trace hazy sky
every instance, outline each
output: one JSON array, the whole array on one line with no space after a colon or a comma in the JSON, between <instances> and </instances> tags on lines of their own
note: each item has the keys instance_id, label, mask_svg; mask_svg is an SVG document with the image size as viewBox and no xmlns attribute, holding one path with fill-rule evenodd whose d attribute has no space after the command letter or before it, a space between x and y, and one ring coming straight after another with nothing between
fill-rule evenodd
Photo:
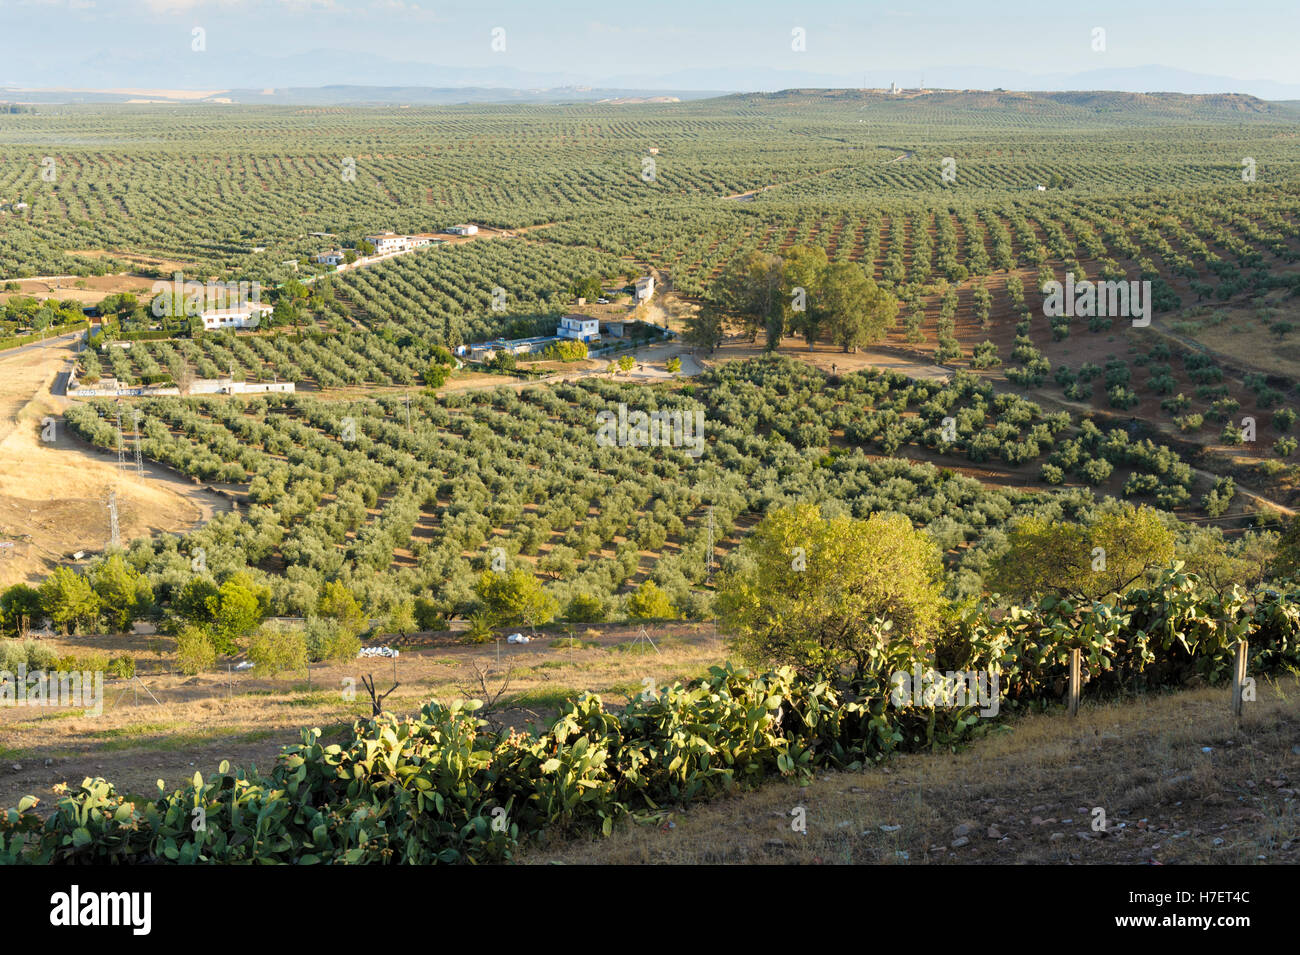
<instances>
[{"instance_id":1,"label":"hazy sky","mask_svg":"<svg viewBox=\"0 0 1300 955\"><path fill-rule=\"evenodd\" d=\"M989 2L826 0L806 4L765 0L533 0L496 3L482 0L0 0L0 31L6 52L0 59L0 82L25 82L29 73L45 81L54 67L69 86L93 66L104 76L117 56L123 64L151 62L162 86L168 72L185 69L195 27L205 30L204 76L228 64L230 86L249 70L248 57L274 58L323 50L343 50L399 62L561 74L596 84L611 76L660 75L712 67L778 69L853 76L874 69L898 70L901 82L914 86L920 71L938 66L985 67L1048 74L1157 64L1204 74L1300 83L1300 0L1252 0L1242 3L1201 0L1137 0L1061 3L1043 0ZM335 64L341 83L365 82L345 64ZM792 29L806 30L806 51L792 50ZM492 51L492 29L504 28L505 52ZM1093 50L1093 29L1105 29L1105 51ZM420 84L419 70L408 81Z\"/></svg>"}]
</instances>

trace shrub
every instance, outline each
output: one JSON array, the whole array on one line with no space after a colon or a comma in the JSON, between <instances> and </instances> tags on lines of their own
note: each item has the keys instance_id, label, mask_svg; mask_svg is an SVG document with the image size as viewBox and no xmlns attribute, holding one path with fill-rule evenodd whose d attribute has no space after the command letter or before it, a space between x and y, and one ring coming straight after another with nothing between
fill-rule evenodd
<instances>
[{"instance_id":1,"label":"shrub","mask_svg":"<svg viewBox=\"0 0 1300 955\"><path fill-rule=\"evenodd\" d=\"M20 640L14 639L0 639L0 669L15 674L21 665L29 671L57 669L59 658L54 650L37 640L28 638Z\"/></svg>"},{"instance_id":2,"label":"shrub","mask_svg":"<svg viewBox=\"0 0 1300 955\"><path fill-rule=\"evenodd\" d=\"M361 641L356 630L330 617L318 616L308 616L302 636L307 659L311 662L354 659L360 651Z\"/></svg>"},{"instance_id":3,"label":"shrub","mask_svg":"<svg viewBox=\"0 0 1300 955\"><path fill-rule=\"evenodd\" d=\"M565 616L568 620L578 622L599 622L605 619L605 610L603 601L597 596L585 593L579 593L570 600L565 611Z\"/></svg>"},{"instance_id":4,"label":"shrub","mask_svg":"<svg viewBox=\"0 0 1300 955\"><path fill-rule=\"evenodd\" d=\"M308 660L306 635L301 628L270 622L249 638L247 654L260 673L273 676L284 670L300 670L306 667Z\"/></svg>"},{"instance_id":5,"label":"shrub","mask_svg":"<svg viewBox=\"0 0 1300 955\"><path fill-rule=\"evenodd\" d=\"M1202 497L1202 506L1210 517L1219 517L1226 512L1235 493L1235 483L1231 477L1225 477L1217 480L1210 492Z\"/></svg>"},{"instance_id":6,"label":"shrub","mask_svg":"<svg viewBox=\"0 0 1300 955\"><path fill-rule=\"evenodd\" d=\"M136 661L132 655L124 653L110 659L107 665L107 673L122 679L131 679L136 673Z\"/></svg>"},{"instance_id":7,"label":"shrub","mask_svg":"<svg viewBox=\"0 0 1300 955\"><path fill-rule=\"evenodd\" d=\"M217 652L211 637L206 630L195 625L188 624L181 627L177 635L177 665L183 674L192 676L212 668L216 662Z\"/></svg>"},{"instance_id":8,"label":"shrub","mask_svg":"<svg viewBox=\"0 0 1300 955\"><path fill-rule=\"evenodd\" d=\"M679 614L672 604L667 594L652 581L646 580L641 583L635 592L627 597L627 611L630 616L637 619L675 619Z\"/></svg>"},{"instance_id":9,"label":"shrub","mask_svg":"<svg viewBox=\"0 0 1300 955\"><path fill-rule=\"evenodd\" d=\"M1134 407L1140 403L1140 396L1119 384L1108 389L1107 394L1110 406L1124 410Z\"/></svg>"},{"instance_id":10,"label":"shrub","mask_svg":"<svg viewBox=\"0 0 1300 955\"><path fill-rule=\"evenodd\" d=\"M1105 482L1110 476L1113 470L1111 463L1103 458L1093 458L1088 460L1080 466L1079 472L1086 482L1094 486Z\"/></svg>"}]
</instances>

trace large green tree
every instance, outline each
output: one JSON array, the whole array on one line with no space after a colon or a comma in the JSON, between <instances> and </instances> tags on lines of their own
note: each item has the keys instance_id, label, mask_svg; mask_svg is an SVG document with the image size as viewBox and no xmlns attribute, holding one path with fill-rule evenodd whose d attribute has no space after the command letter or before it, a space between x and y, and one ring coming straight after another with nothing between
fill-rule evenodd
<instances>
[{"instance_id":1,"label":"large green tree","mask_svg":"<svg viewBox=\"0 0 1300 955\"><path fill-rule=\"evenodd\" d=\"M819 305L825 273L829 264L825 250L819 246L794 246L784 255L781 304L785 314L786 329L790 332L802 335L810 349L821 336L827 312Z\"/></svg>"},{"instance_id":2,"label":"large green tree","mask_svg":"<svg viewBox=\"0 0 1300 955\"><path fill-rule=\"evenodd\" d=\"M101 612L107 625L116 632L126 632L130 630L135 620L149 611L153 602L153 592L148 580L131 566L119 551L110 554L90 570L88 576L94 590L99 599Z\"/></svg>"},{"instance_id":3,"label":"large green tree","mask_svg":"<svg viewBox=\"0 0 1300 955\"><path fill-rule=\"evenodd\" d=\"M3 622L3 633L25 638L30 627L38 620L42 613L41 592L25 584L19 583L8 587L0 597L0 618Z\"/></svg>"},{"instance_id":4,"label":"large green tree","mask_svg":"<svg viewBox=\"0 0 1300 955\"><path fill-rule=\"evenodd\" d=\"M68 567L58 567L41 584L39 589L42 610L63 633L80 632L82 627L93 627L98 621L100 601L88 579Z\"/></svg>"},{"instance_id":5,"label":"large green tree","mask_svg":"<svg viewBox=\"0 0 1300 955\"><path fill-rule=\"evenodd\" d=\"M554 618L558 610L557 600L544 590L533 575L522 568L516 568L507 572L486 571L480 578L476 590L487 611L496 623L508 625L521 623L533 628L545 624Z\"/></svg>"},{"instance_id":6,"label":"large green tree","mask_svg":"<svg viewBox=\"0 0 1300 955\"><path fill-rule=\"evenodd\" d=\"M927 535L914 529L906 516L876 514L865 520L843 517L825 518L814 504L772 509L742 544L734 568L729 567L720 580L717 603L720 624L734 635L735 646L744 658L759 665L790 665L806 671L861 680L867 672L880 667L893 649L909 660L915 648L931 643L941 610L939 551Z\"/></svg>"},{"instance_id":7,"label":"large green tree","mask_svg":"<svg viewBox=\"0 0 1300 955\"><path fill-rule=\"evenodd\" d=\"M984 580L990 590L1021 600L1040 594L1053 594L1092 601L1116 593L1121 593L1140 582L1146 574L1173 561L1175 554L1174 535L1154 509L1124 504L1079 523L1029 516L1013 522L1007 533L1007 547L993 563Z\"/></svg>"},{"instance_id":8,"label":"large green tree","mask_svg":"<svg viewBox=\"0 0 1300 955\"><path fill-rule=\"evenodd\" d=\"M825 269L815 302L834 342L846 352L855 352L861 347L879 341L896 321L899 303L891 293L879 287L860 265L847 262L836 262Z\"/></svg>"},{"instance_id":9,"label":"large green tree","mask_svg":"<svg viewBox=\"0 0 1300 955\"><path fill-rule=\"evenodd\" d=\"M266 615L269 593L266 588L255 584L246 574L240 573L232 576L222 583L216 595L207 598L207 607L213 621L212 626L213 641L218 651L225 653L235 652L237 639L253 633Z\"/></svg>"},{"instance_id":10,"label":"large green tree","mask_svg":"<svg viewBox=\"0 0 1300 955\"><path fill-rule=\"evenodd\" d=\"M784 333L785 309L782 299L783 259L774 254L755 251L722 276L709 295L709 299L724 312L735 316L752 341L756 341L760 329L766 332L766 348L775 349Z\"/></svg>"}]
</instances>

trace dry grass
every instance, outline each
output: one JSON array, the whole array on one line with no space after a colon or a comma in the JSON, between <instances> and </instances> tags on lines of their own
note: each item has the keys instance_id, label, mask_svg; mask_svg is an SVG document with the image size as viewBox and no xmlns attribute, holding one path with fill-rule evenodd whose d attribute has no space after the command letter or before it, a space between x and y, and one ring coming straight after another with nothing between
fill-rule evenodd
<instances>
[{"instance_id":1,"label":"dry grass","mask_svg":"<svg viewBox=\"0 0 1300 955\"><path fill-rule=\"evenodd\" d=\"M1230 713L1225 689L1197 689L1114 704L1085 706L1075 722L1059 711L1019 717L959 753L908 754L866 771L824 774L804 787L781 780L756 791L702 805L649 824L626 824L607 839L575 838L532 849L524 858L528 863L635 864L811 864L1148 863L1300 863L1300 818L1295 789L1300 780L1300 681L1290 678L1263 689L1239 728ZM794 807L806 810L806 834L792 831ZM1091 830L1093 807L1105 810L1107 832Z\"/></svg>"},{"instance_id":2,"label":"dry grass","mask_svg":"<svg viewBox=\"0 0 1300 955\"><path fill-rule=\"evenodd\" d=\"M115 459L95 452L69 434L60 416L68 399L53 397L48 389L58 373L67 370L74 353L67 344L0 356L0 540L14 540L15 557L0 561L0 588L21 581L36 583L73 551L102 551L109 539L109 517L104 501L111 487L117 490L120 531L124 540L167 532L185 532L210 517L216 507L226 505L213 495L205 495L192 482L159 466L150 466L145 477L137 477L133 469L117 469ZM54 442L41 441L42 421L47 416L55 419Z\"/></svg>"},{"instance_id":3,"label":"dry grass","mask_svg":"<svg viewBox=\"0 0 1300 955\"><path fill-rule=\"evenodd\" d=\"M174 671L174 641L169 637L135 636L64 638L45 641L59 654L134 655L141 683L115 679L105 683L102 715L85 715L83 708L0 707L0 808L14 806L23 795L36 795L48 806L57 782L79 783L85 776L104 776L124 791L152 792L157 778L175 786L198 771L210 773L221 760L268 769L282 746L299 741L302 727L318 727L332 737L341 737L354 720L370 716L370 703L360 678L371 675L380 695L396 681L401 685L383 702L386 711L412 715L430 700L481 695L475 671L486 671L489 689L495 690L508 670L511 679L494 715L498 723L520 726L532 719L548 719L563 701L589 688L615 707L642 690L645 678L659 685L700 676L725 655L710 625L678 624L654 629L660 653L634 641L638 627L605 624L573 636L543 635L528 645L509 645L501 639L499 664L496 643L464 647L449 637L423 639L424 646L403 647L397 662L381 658L312 664L309 686L305 672L286 673L272 679L226 669L189 678Z\"/></svg>"}]
</instances>

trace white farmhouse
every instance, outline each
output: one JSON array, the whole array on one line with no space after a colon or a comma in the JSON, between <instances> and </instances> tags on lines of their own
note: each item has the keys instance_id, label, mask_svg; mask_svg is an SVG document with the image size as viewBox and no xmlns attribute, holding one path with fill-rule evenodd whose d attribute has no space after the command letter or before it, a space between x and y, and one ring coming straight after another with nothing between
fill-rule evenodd
<instances>
[{"instance_id":1,"label":"white farmhouse","mask_svg":"<svg viewBox=\"0 0 1300 955\"><path fill-rule=\"evenodd\" d=\"M563 317L557 328L556 337L572 339L584 342L600 340L599 319L580 314L571 314Z\"/></svg>"},{"instance_id":2,"label":"white farmhouse","mask_svg":"<svg viewBox=\"0 0 1300 955\"><path fill-rule=\"evenodd\" d=\"M376 255L384 255L404 251L409 247L408 240L406 236L390 232L385 232L365 236L366 241L374 246Z\"/></svg>"},{"instance_id":3,"label":"white farmhouse","mask_svg":"<svg viewBox=\"0 0 1300 955\"><path fill-rule=\"evenodd\" d=\"M634 301L639 304L651 298L654 291L654 281L653 276L646 276L636 279L634 285Z\"/></svg>"},{"instance_id":4,"label":"white farmhouse","mask_svg":"<svg viewBox=\"0 0 1300 955\"><path fill-rule=\"evenodd\" d=\"M263 304L251 304L241 307L206 311L201 314L205 331L218 330L229 328L254 328L259 326L263 319L271 313L271 307Z\"/></svg>"},{"instance_id":5,"label":"white farmhouse","mask_svg":"<svg viewBox=\"0 0 1300 955\"><path fill-rule=\"evenodd\" d=\"M317 254L313 260L318 263L333 266L338 266L342 264L346 261L343 251L337 249Z\"/></svg>"},{"instance_id":6,"label":"white farmhouse","mask_svg":"<svg viewBox=\"0 0 1300 955\"><path fill-rule=\"evenodd\" d=\"M445 230L448 234L465 236L476 235L479 230L477 225L469 224L459 224L449 227Z\"/></svg>"}]
</instances>

